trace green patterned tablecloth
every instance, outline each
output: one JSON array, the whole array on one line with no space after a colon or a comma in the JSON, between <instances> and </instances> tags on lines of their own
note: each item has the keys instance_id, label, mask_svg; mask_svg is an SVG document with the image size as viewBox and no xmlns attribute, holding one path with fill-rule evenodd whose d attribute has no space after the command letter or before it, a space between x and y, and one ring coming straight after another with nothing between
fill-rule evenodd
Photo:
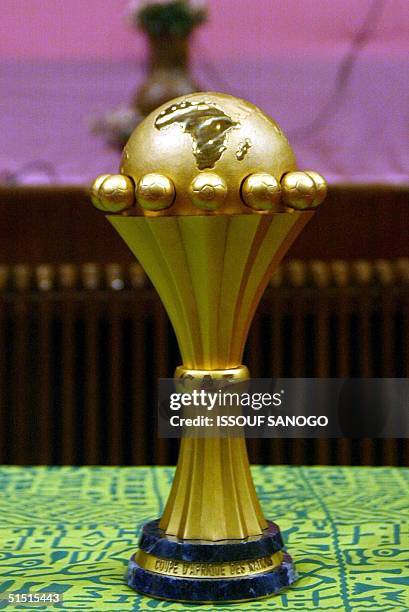
<instances>
[{"instance_id":1,"label":"green patterned tablecloth","mask_svg":"<svg viewBox=\"0 0 409 612\"><path fill-rule=\"evenodd\" d=\"M35 468L5 467L0 470L1 503L0 530L0 592L63 592L64 603L60 607L69 610L125 611L132 610L192 610L196 607L152 600L139 596L127 587L123 579L128 558L135 549L140 528L144 522L161 514L173 475L173 468L126 468L92 467ZM256 467L253 471L256 487L267 517L279 523L289 550L295 559L300 578L294 587L271 599L241 605L217 606L217 610L350 610L363 612L368 609L378 612L409 610L409 470L401 468L281 467ZM0 609L28 609L6 604L3 598ZM52 605L30 609L53 609ZM199 610L209 610L212 606L200 606Z\"/></svg>"}]
</instances>

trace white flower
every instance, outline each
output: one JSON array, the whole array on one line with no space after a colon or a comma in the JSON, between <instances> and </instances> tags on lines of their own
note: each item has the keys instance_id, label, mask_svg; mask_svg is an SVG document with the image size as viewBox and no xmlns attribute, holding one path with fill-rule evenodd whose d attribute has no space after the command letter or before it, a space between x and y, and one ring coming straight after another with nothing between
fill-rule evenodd
<instances>
[{"instance_id":1,"label":"white flower","mask_svg":"<svg viewBox=\"0 0 409 612\"><path fill-rule=\"evenodd\" d=\"M172 3L175 0L130 0L128 7L129 13L132 14L136 13L150 5L159 4L164 5Z\"/></svg>"},{"instance_id":2,"label":"white flower","mask_svg":"<svg viewBox=\"0 0 409 612\"><path fill-rule=\"evenodd\" d=\"M195 10L202 11L207 10L207 4L208 4L206 0L188 0L188 4Z\"/></svg>"},{"instance_id":3,"label":"white flower","mask_svg":"<svg viewBox=\"0 0 409 612\"><path fill-rule=\"evenodd\" d=\"M130 126L135 126L135 121L137 116L134 110L127 107L123 107L114 110L106 114L104 118L108 129L119 130L128 130Z\"/></svg>"},{"instance_id":4,"label":"white flower","mask_svg":"<svg viewBox=\"0 0 409 612\"><path fill-rule=\"evenodd\" d=\"M176 0L129 0L128 8L128 12L131 16L150 5L160 4L161 5L171 4ZM207 5L206 0L183 0L194 10L201 11L206 9Z\"/></svg>"},{"instance_id":5,"label":"white flower","mask_svg":"<svg viewBox=\"0 0 409 612\"><path fill-rule=\"evenodd\" d=\"M111 146L118 147L122 147L128 139L137 124L140 122L141 118L137 112L133 109L128 107L121 107L108 112L103 116L93 121L91 127L93 133L103 137Z\"/></svg>"}]
</instances>

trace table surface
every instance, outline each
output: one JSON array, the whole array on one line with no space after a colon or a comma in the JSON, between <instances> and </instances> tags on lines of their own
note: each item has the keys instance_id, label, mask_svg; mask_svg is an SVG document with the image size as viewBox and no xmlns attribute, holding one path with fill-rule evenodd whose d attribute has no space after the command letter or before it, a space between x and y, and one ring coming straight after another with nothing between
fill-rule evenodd
<instances>
[{"instance_id":1,"label":"table surface","mask_svg":"<svg viewBox=\"0 0 409 612\"><path fill-rule=\"evenodd\" d=\"M194 607L140 597L125 585L124 576L127 560L134 551L142 524L161 514L174 472L174 468L154 467L13 467L0 468L0 488L3 492L0 503L0 592L61 592L64 599L63 609L124 611L133 610L183 610ZM408 550L409 506L408 500L409 470L405 468L365 467L313 467L260 466L252 468L255 484L266 515L280 525L287 547L295 559L300 579L290 590L267 600L232 606L218 606L216 610L346 610L363 611L369 609L379 612L409 610ZM215 609L203 605L200 610ZM0 610L7 605L0 602Z\"/></svg>"}]
</instances>

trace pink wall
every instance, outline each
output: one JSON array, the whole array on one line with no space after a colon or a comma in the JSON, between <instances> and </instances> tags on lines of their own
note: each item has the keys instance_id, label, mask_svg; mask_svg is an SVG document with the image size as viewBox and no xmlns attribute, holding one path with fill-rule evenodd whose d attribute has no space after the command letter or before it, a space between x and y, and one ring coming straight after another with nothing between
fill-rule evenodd
<instances>
[{"instance_id":1,"label":"pink wall","mask_svg":"<svg viewBox=\"0 0 409 612\"><path fill-rule=\"evenodd\" d=\"M287 55L312 52L317 46L329 53L344 48L357 26L362 21L371 0L208 0L211 15L210 22L203 28L198 36L201 52L205 47L207 56L214 58L220 57L236 59L247 57L255 59L283 53ZM110 58L117 59L141 56L145 47L141 35L135 33L127 24L125 18L127 0L1 0L0 41L0 58L5 59L59 59ZM383 16L368 49L381 54L398 52L407 47L409 24L408 0L384 0Z\"/></svg>"}]
</instances>

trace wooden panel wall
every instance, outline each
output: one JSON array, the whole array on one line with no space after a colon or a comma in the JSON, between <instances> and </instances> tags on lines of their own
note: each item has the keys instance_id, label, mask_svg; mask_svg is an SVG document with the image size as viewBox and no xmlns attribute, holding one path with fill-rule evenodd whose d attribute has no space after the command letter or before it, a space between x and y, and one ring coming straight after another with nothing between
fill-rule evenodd
<instances>
[{"instance_id":1,"label":"wooden panel wall","mask_svg":"<svg viewBox=\"0 0 409 612\"><path fill-rule=\"evenodd\" d=\"M0 463L31 464L125 464L176 463L177 442L158 439L155 432L155 394L157 378L169 376L180 362L176 341L162 306L139 264L0 265L0 390ZM262 301L250 333L245 360L254 376L317 377L378 376L409 377L409 258L395 260L310 262L294 260L281 267L272 280ZM249 445L251 461L258 463L318 463L407 465L409 460L409 441L344 440L327 441L301 440L250 440Z\"/></svg>"},{"instance_id":2,"label":"wooden panel wall","mask_svg":"<svg viewBox=\"0 0 409 612\"><path fill-rule=\"evenodd\" d=\"M132 262L132 256L101 213L92 208L85 188L51 188L0 188L0 263L35 263L52 262L56 263L105 262ZM349 260L364 258L369 260L409 256L408 228L409 224L409 190L391 186L335 186L330 188L328 199L302 233L288 254L289 258L332 260L338 258Z\"/></svg>"}]
</instances>

